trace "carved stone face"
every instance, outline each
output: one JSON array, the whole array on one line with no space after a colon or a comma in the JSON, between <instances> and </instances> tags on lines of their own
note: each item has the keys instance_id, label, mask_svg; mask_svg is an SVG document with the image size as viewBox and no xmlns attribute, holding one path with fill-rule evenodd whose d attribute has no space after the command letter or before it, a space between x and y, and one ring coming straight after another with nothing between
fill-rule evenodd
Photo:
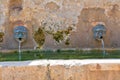
<instances>
[{"instance_id":1,"label":"carved stone face","mask_svg":"<svg viewBox=\"0 0 120 80\"><path fill-rule=\"evenodd\" d=\"M103 38L106 33L106 28L103 26L105 25L99 24L97 25L93 28L93 30L94 38L98 40L104 39Z\"/></svg>"},{"instance_id":2,"label":"carved stone face","mask_svg":"<svg viewBox=\"0 0 120 80\"><path fill-rule=\"evenodd\" d=\"M24 42L22 41L26 40L27 34L27 29L23 26L19 26L15 28L14 31L14 38L18 41Z\"/></svg>"}]
</instances>

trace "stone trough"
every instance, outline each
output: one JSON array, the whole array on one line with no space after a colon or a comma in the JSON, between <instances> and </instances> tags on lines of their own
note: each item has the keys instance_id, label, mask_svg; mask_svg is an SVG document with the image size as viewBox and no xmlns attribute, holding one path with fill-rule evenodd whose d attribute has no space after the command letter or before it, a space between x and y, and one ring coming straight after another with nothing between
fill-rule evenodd
<instances>
[{"instance_id":1,"label":"stone trough","mask_svg":"<svg viewBox=\"0 0 120 80\"><path fill-rule=\"evenodd\" d=\"M0 80L120 80L120 60L118 59L88 59L86 60L38 60L30 61L12 62L0 62Z\"/></svg>"}]
</instances>

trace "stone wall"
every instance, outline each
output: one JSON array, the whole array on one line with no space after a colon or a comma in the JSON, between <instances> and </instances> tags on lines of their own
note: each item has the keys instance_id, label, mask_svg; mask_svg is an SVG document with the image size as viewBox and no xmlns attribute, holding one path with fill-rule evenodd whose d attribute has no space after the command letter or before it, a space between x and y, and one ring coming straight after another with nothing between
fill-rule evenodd
<instances>
[{"instance_id":1,"label":"stone wall","mask_svg":"<svg viewBox=\"0 0 120 80\"><path fill-rule=\"evenodd\" d=\"M61 61L63 60L53 61L44 61L43 59L43 61L25 62L8 62L0 63L1 67L0 68L0 80L119 80L120 78L120 64L115 62L119 62L118 60L114 60L114 62L110 60L110 61L108 60L103 62L100 60L95 60L97 63L94 62L94 60L77 60L72 60L66 61L68 60ZM90 62L92 63L87 63ZM44 63L45 62L47 63ZM111 63L112 62L114 63ZM85 64L82 64L83 63Z\"/></svg>"},{"instance_id":2,"label":"stone wall","mask_svg":"<svg viewBox=\"0 0 120 80\"><path fill-rule=\"evenodd\" d=\"M27 49L32 49L36 46L37 46L35 41L33 38L34 34L39 28L43 29L43 31L45 35L45 39L44 43L42 47L45 49L51 49L70 48L100 48L101 46L101 42L99 41L94 40L92 30L93 27L98 24L104 24L107 29L107 32L105 38L104 36L105 46L107 48L118 48L120 47L119 26L120 28L119 22L120 24L120 8L119 3L120 5L120 0L0 0L0 32L4 32L3 41L4 42L0 42L1 49L14 49L18 48L18 43L14 38L13 33L13 29L17 26L23 25L24 26L28 29L28 37L26 41L22 44L22 48ZM72 27L72 30L67 34L63 33L63 37L59 42L61 43L56 42L53 38L55 38L53 36L56 32L60 31L64 31L68 30L69 27ZM69 39L70 44L69 45L65 45L66 41L65 43L66 37L68 41Z\"/></svg>"}]
</instances>

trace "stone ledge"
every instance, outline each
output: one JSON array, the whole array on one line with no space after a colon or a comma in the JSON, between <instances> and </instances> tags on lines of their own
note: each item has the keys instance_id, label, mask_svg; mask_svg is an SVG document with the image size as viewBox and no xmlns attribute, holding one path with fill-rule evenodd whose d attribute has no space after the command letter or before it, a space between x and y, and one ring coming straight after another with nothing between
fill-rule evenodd
<instances>
[{"instance_id":1,"label":"stone ledge","mask_svg":"<svg viewBox=\"0 0 120 80\"><path fill-rule=\"evenodd\" d=\"M80 60L76 59L70 60L49 60L43 59L45 60L39 60L25 61L12 61L0 62L0 66L4 67L4 66L8 67L12 66L16 67L14 66L36 66L40 65L41 66L47 66L48 65L53 66L57 65L61 65L65 66L63 65L74 66L79 66L88 65L92 66L90 65L95 66L95 64L101 64L99 65L104 66L104 63L106 66L112 65L111 64L120 64L120 59L88 59ZM105 64L109 64L110 65L107 65Z\"/></svg>"}]
</instances>

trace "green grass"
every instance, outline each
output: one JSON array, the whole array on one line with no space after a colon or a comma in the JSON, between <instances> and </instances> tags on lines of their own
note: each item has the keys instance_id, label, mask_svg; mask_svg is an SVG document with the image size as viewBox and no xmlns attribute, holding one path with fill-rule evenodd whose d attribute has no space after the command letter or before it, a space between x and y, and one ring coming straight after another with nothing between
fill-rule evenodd
<instances>
[{"instance_id":1,"label":"green grass","mask_svg":"<svg viewBox=\"0 0 120 80\"><path fill-rule=\"evenodd\" d=\"M28 60L43 59L114 59L112 58L116 59L120 58L120 50L106 51L107 53L107 55L103 56L102 51L100 50L92 50L86 51L88 50L84 51L86 50L63 50L51 51L49 50L45 51L35 50L33 51L22 51L21 55L22 57L22 61ZM20 60L18 58L18 52L16 51L14 52L7 53L3 52L5 53L0 52L0 61L16 61Z\"/></svg>"}]
</instances>

